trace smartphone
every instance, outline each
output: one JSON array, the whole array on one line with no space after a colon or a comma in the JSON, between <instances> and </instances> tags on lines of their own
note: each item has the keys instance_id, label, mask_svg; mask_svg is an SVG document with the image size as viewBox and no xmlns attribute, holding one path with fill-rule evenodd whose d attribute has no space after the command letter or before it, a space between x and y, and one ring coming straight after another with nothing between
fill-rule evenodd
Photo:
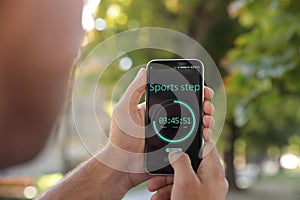
<instances>
[{"instance_id":1,"label":"smartphone","mask_svg":"<svg viewBox=\"0 0 300 200\"><path fill-rule=\"evenodd\" d=\"M146 109L145 130L145 171L150 174L155 174L164 175L175 174L168 159L169 152L176 150L185 152L189 155L194 170L196 171L202 159L202 148L203 144L202 133L202 116L204 93L204 67L201 61L196 59L159 59L155 60L151 60L147 65Z\"/></svg>"}]
</instances>

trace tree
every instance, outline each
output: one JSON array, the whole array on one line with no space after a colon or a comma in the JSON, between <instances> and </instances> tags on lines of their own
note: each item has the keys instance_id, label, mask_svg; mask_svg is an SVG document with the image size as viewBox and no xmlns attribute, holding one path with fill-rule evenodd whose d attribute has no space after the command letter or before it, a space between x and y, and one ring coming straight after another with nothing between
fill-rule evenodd
<instances>
[{"instance_id":1,"label":"tree","mask_svg":"<svg viewBox=\"0 0 300 200\"><path fill-rule=\"evenodd\" d=\"M86 38L91 42L83 49L83 59L87 53L102 41L118 33L129 29L141 27L162 27L172 29L186 34L198 41L208 50L215 62L218 62L232 45L233 38L237 35L235 27L237 24L229 19L225 8L229 0L224 1L216 0L166 0L162 1L158 0L150 1L134 1L126 0L118 1L109 0L102 1L94 17L96 21L99 20L106 23L105 29L101 30L94 29L86 34ZM123 56L128 56L132 59L135 66L145 64L145 60L162 57L171 58L176 55L156 50L144 50L132 52ZM117 59L105 73L101 81L107 88L109 94L116 82L124 73L118 66L118 61ZM228 28L233 31L223 31ZM222 33L222 39L219 38ZM108 98L112 97L108 95Z\"/></svg>"},{"instance_id":2,"label":"tree","mask_svg":"<svg viewBox=\"0 0 300 200\"><path fill-rule=\"evenodd\" d=\"M229 6L231 15L237 18L240 24L248 30L236 38L235 43L235 48L230 51L227 56L226 62L230 63L227 68L230 74L227 78L226 86L228 98L237 100L230 101L229 124L231 124L228 133L232 146L238 138L243 138L247 140L252 149L259 149L262 155L269 146L276 145L281 148L288 144L289 138L295 135L300 135L295 130L299 129L300 123L299 113L294 110L299 107L299 78L297 78L300 71L299 49L300 29L298 23L300 16L298 11L300 7L300 2L288 0L268 0L264 1L235 1ZM234 150L232 147L228 152L231 158L227 162L233 162ZM233 168L230 168L228 173L234 174ZM236 128L240 129L236 135ZM229 166L234 167L230 163ZM233 183L233 180L228 181Z\"/></svg>"}]
</instances>

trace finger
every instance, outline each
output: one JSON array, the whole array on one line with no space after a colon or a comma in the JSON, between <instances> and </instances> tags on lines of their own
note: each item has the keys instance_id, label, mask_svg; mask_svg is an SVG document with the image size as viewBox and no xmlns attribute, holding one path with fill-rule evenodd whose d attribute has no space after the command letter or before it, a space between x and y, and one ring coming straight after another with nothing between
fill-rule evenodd
<instances>
[{"instance_id":1,"label":"finger","mask_svg":"<svg viewBox=\"0 0 300 200\"><path fill-rule=\"evenodd\" d=\"M145 110L146 108L146 103L144 102L140 104L137 106L141 109Z\"/></svg>"},{"instance_id":2,"label":"finger","mask_svg":"<svg viewBox=\"0 0 300 200\"><path fill-rule=\"evenodd\" d=\"M198 169L197 174L199 175L201 182L211 182L212 179L216 181L217 182L225 182L225 178L224 169L222 165L216 148L214 143L207 141L209 142L205 142L203 153L204 156L200 166Z\"/></svg>"},{"instance_id":3,"label":"finger","mask_svg":"<svg viewBox=\"0 0 300 200\"><path fill-rule=\"evenodd\" d=\"M203 120L203 124L204 128L210 128L214 127L215 123L215 121L213 117L208 115L204 115Z\"/></svg>"},{"instance_id":4,"label":"finger","mask_svg":"<svg viewBox=\"0 0 300 200\"><path fill-rule=\"evenodd\" d=\"M215 109L214 105L210 102L208 101L204 101L203 105L203 109L204 113L210 115L214 114L215 110Z\"/></svg>"},{"instance_id":5,"label":"finger","mask_svg":"<svg viewBox=\"0 0 300 200\"><path fill-rule=\"evenodd\" d=\"M204 128L203 131L203 137L205 141L209 141L211 138L212 134L212 130L209 128Z\"/></svg>"},{"instance_id":6,"label":"finger","mask_svg":"<svg viewBox=\"0 0 300 200\"><path fill-rule=\"evenodd\" d=\"M153 195L152 194L151 200L169 200L171 198L172 186L173 185L168 185L160 189Z\"/></svg>"},{"instance_id":7,"label":"finger","mask_svg":"<svg viewBox=\"0 0 300 200\"><path fill-rule=\"evenodd\" d=\"M139 103L138 108L142 116L145 116L146 108L146 103L144 102L140 104Z\"/></svg>"},{"instance_id":8,"label":"finger","mask_svg":"<svg viewBox=\"0 0 300 200\"><path fill-rule=\"evenodd\" d=\"M159 176L152 178L147 184L147 189L151 192L153 192L158 190L164 187L173 183L173 177L169 176Z\"/></svg>"},{"instance_id":9,"label":"finger","mask_svg":"<svg viewBox=\"0 0 300 200\"><path fill-rule=\"evenodd\" d=\"M206 86L204 88L204 99L207 100L211 99L214 95L214 91L210 88Z\"/></svg>"},{"instance_id":10,"label":"finger","mask_svg":"<svg viewBox=\"0 0 300 200\"><path fill-rule=\"evenodd\" d=\"M133 81L129 86L125 92L121 100L121 103L124 103L129 106L129 110L131 110L136 109L142 95L145 91L146 87L146 70L143 68L141 68Z\"/></svg>"},{"instance_id":11,"label":"finger","mask_svg":"<svg viewBox=\"0 0 300 200\"><path fill-rule=\"evenodd\" d=\"M141 120L143 124L142 124L144 127L145 120L142 119L145 119L146 111L146 105L144 101L143 103L142 103L138 105L138 112L140 116L140 118L143 120Z\"/></svg>"},{"instance_id":12,"label":"finger","mask_svg":"<svg viewBox=\"0 0 300 200\"><path fill-rule=\"evenodd\" d=\"M174 183L177 182L184 180L194 179L195 174L192 167L191 162L187 154L180 151L171 151L169 154L169 159L172 166L174 170Z\"/></svg>"}]
</instances>

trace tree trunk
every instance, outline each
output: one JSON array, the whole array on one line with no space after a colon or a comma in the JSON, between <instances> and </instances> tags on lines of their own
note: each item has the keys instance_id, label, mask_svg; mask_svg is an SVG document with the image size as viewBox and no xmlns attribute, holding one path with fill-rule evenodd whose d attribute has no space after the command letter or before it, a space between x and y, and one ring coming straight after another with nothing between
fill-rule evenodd
<instances>
[{"instance_id":1,"label":"tree trunk","mask_svg":"<svg viewBox=\"0 0 300 200\"><path fill-rule=\"evenodd\" d=\"M203 0L195 9L189 24L188 33L189 36L201 43L204 42L211 27L212 26L216 16L216 10L219 4L220 0Z\"/></svg>"},{"instance_id":2,"label":"tree trunk","mask_svg":"<svg viewBox=\"0 0 300 200\"><path fill-rule=\"evenodd\" d=\"M235 124L233 120L232 119L229 123L230 127L230 133L227 138L228 141L226 142L229 144L229 148L224 152L224 158L226 165L226 175L230 188L231 189L235 190L239 189L236 184L236 178L234 164L234 154L235 150L234 145L237 138L238 127Z\"/></svg>"}]
</instances>

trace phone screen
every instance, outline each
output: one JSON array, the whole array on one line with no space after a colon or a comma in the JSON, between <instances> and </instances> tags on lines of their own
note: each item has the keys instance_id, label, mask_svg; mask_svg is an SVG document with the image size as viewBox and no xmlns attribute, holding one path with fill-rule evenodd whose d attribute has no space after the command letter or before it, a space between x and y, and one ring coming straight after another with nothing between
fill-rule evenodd
<instances>
[{"instance_id":1,"label":"phone screen","mask_svg":"<svg viewBox=\"0 0 300 200\"><path fill-rule=\"evenodd\" d=\"M203 92L203 65L200 60L188 59L177 59L173 60L152 60L147 65L147 78L146 101L146 112L145 167L146 172L153 174L172 174L174 173L168 159L168 155L170 151L177 150L185 152L189 155L194 169L196 171L201 161L202 133L202 114Z\"/></svg>"}]
</instances>

